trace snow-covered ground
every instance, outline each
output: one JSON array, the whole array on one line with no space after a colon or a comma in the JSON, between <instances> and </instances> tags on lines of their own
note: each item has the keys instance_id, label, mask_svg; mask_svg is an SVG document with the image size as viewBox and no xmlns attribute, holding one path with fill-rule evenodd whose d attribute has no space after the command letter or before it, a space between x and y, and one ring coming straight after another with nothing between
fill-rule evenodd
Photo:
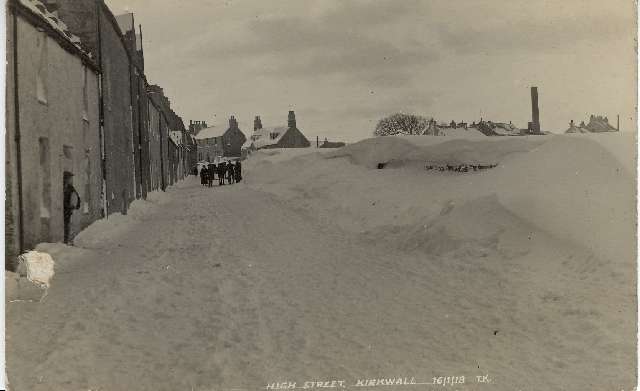
<instances>
[{"instance_id":1,"label":"snow-covered ground","mask_svg":"<svg viewBox=\"0 0 640 391\"><path fill-rule=\"evenodd\" d=\"M633 135L611 134L611 138L577 136L459 139L452 137L390 137L371 139L336 150L272 150L255 152L243 165L244 183L204 189L195 176L164 193L134 203L129 214L98 222L77 236L75 249L55 243L38 246L56 260L56 274L42 303L7 303L7 349L8 375L14 390L259 390L272 383L339 380L351 388L359 379L414 378L416 382L430 382L437 376L465 376L466 384L444 388L464 390L629 390L635 383L635 192ZM467 173L425 171L424 162L492 162L497 168ZM480 375L490 375L491 385L474 383ZM416 389L422 386L379 386L385 389Z\"/></svg>"},{"instance_id":2,"label":"snow-covered ground","mask_svg":"<svg viewBox=\"0 0 640 391\"><path fill-rule=\"evenodd\" d=\"M459 309L470 324L461 329L495 325L510 342L475 352L485 358L494 357L490 368L515 384L570 389L614 388L632 384L635 365L635 133L613 133L605 135L570 135L467 139L410 136L369 139L329 153L298 155L273 166L257 158L246 164L250 186L276 195L315 218L366 238L369 243L383 243L397 250L396 267L403 269L407 252L424 255L423 267L431 270L425 283L432 284L435 278L463 282L441 292L447 308ZM425 171L425 161L448 163L495 163L497 168L474 173ZM476 311L491 313L491 322L478 322ZM378 163L388 163L383 170L376 169ZM451 338L462 333L451 329Z\"/></svg>"}]
</instances>

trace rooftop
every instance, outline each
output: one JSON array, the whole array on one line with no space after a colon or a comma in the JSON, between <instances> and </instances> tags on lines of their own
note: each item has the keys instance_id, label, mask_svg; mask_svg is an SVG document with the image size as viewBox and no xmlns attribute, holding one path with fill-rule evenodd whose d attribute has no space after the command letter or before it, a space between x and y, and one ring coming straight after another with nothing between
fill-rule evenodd
<instances>
[{"instance_id":1,"label":"rooftop","mask_svg":"<svg viewBox=\"0 0 640 391\"><path fill-rule=\"evenodd\" d=\"M226 128L218 127L216 125L201 129L195 136L196 140L201 140L208 139L216 137L222 137L227 130Z\"/></svg>"}]
</instances>

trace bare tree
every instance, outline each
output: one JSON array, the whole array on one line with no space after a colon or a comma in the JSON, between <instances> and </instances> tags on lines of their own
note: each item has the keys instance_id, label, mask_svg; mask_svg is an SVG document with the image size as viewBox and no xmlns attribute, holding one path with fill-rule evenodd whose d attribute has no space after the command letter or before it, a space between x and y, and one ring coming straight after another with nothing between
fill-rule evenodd
<instances>
[{"instance_id":1,"label":"bare tree","mask_svg":"<svg viewBox=\"0 0 640 391\"><path fill-rule=\"evenodd\" d=\"M428 127L429 120L425 117L413 114L395 113L380 120L376 126L374 133L375 136L385 136L398 134L417 135L423 134Z\"/></svg>"}]
</instances>

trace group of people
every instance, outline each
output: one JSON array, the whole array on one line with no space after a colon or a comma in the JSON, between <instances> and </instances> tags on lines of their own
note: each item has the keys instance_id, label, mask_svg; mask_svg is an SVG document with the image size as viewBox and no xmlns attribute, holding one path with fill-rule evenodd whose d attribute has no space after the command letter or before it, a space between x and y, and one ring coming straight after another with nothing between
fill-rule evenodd
<instances>
[{"instance_id":1,"label":"group of people","mask_svg":"<svg viewBox=\"0 0 640 391\"><path fill-rule=\"evenodd\" d=\"M199 173L202 186L212 187L217 176L219 186L225 185L225 183L231 184L240 182L242 179L242 167L240 161L236 161L235 164L232 162L220 162L218 165L211 163L202 167ZM193 169L197 172L197 167Z\"/></svg>"},{"instance_id":2,"label":"group of people","mask_svg":"<svg viewBox=\"0 0 640 391\"><path fill-rule=\"evenodd\" d=\"M425 169L430 170L445 171L464 172L475 171L494 168L498 165L496 164L483 165L481 164L463 164L459 165L426 165Z\"/></svg>"}]
</instances>

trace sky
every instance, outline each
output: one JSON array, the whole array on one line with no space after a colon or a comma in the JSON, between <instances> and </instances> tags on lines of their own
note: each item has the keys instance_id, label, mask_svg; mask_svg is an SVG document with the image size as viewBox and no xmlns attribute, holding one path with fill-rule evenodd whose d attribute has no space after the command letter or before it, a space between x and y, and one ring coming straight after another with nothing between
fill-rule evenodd
<instances>
[{"instance_id":1,"label":"sky","mask_svg":"<svg viewBox=\"0 0 640 391\"><path fill-rule=\"evenodd\" d=\"M570 120L587 122L590 114L606 115L614 126L620 114L621 130L636 131L636 6L632 0L374 0L106 0L114 13L134 12L136 24L142 25L146 75L150 83L162 85L175 110L188 125L190 119L227 127L229 116L234 115L247 136L253 131L253 118L259 114L265 127L286 125L288 110L295 110L298 127L310 139L354 141L371 136L378 119L396 112L420 114L445 122L488 120L513 123L525 129L531 118L530 86L538 86L541 129L560 133L567 129Z\"/></svg>"}]
</instances>

